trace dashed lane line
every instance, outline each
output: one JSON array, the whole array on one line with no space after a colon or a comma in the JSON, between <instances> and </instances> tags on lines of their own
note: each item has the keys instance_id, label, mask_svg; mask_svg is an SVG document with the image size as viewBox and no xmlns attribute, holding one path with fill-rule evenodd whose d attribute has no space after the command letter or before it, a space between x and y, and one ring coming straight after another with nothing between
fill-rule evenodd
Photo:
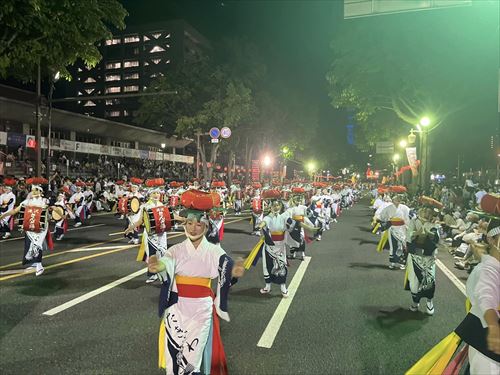
<instances>
[{"instance_id":1,"label":"dashed lane line","mask_svg":"<svg viewBox=\"0 0 500 375\"><path fill-rule=\"evenodd\" d=\"M114 281L99 288L67 302L63 304L42 313L42 315L51 316L55 315L76 305L107 291L132 279L143 274L147 272L147 268L144 268L131 274Z\"/></svg>"}]
</instances>

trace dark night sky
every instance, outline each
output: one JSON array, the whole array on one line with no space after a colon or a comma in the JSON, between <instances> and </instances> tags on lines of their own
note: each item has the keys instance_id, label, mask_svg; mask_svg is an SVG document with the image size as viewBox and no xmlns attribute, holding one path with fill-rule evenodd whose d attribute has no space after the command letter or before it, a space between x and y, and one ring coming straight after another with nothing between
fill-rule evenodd
<instances>
[{"instance_id":1,"label":"dark night sky","mask_svg":"<svg viewBox=\"0 0 500 375\"><path fill-rule=\"evenodd\" d=\"M259 46L268 67L268 76L278 84L283 83L298 89L307 95L309 102L319 105L320 115L320 136L322 148L325 152L329 150L345 153L352 150L346 143L345 128L346 120L342 114L335 112L330 105L326 86L325 75L332 60L332 53L329 46L337 27L342 20L342 1L264 1L197 1L187 0L171 1L149 0L121 0L131 15L126 20L127 24L147 23L176 18L184 18L209 39L215 41L226 36L245 36ZM483 116L489 121L476 121L477 125L471 124L472 119L456 119L451 137L439 130L437 136L449 142L438 141L448 145L437 153L437 169L453 168L456 158L456 150L460 149L469 154L471 163L480 164L481 160L473 161L478 148L487 147L488 135L498 133L498 115L496 109L496 96L494 90L490 95L485 111L491 111ZM417 12L404 15L393 15L385 20L396 17L432 17L432 12ZM489 88L495 89L498 77L492 74ZM353 152L349 154L356 159L362 157Z\"/></svg>"}]
</instances>

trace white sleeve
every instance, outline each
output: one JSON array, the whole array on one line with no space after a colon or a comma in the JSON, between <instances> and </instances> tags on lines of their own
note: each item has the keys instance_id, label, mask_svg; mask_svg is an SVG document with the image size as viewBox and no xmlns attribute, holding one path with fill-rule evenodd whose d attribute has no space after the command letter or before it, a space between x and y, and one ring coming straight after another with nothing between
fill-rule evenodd
<instances>
[{"instance_id":1,"label":"white sleeve","mask_svg":"<svg viewBox=\"0 0 500 375\"><path fill-rule=\"evenodd\" d=\"M497 311L497 308L500 304L500 271L498 262L495 260L487 260L483 266L475 290L475 294L479 303L479 307L483 315L488 310L492 309Z\"/></svg>"}]
</instances>

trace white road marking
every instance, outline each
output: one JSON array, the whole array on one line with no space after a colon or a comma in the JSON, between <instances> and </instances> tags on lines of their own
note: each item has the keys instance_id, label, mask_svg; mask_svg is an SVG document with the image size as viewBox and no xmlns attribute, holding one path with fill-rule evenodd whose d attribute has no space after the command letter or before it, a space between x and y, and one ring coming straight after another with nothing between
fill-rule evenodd
<instances>
[{"instance_id":1,"label":"white road marking","mask_svg":"<svg viewBox=\"0 0 500 375\"><path fill-rule=\"evenodd\" d=\"M87 252L101 250L123 249L128 248L135 247L139 245L132 244L130 245L125 245L109 246L97 247L87 248L83 248L71 250L67 251L67 252L71 253L78 252Z\"/></svg>"},{"instance_id":2,"label":"white road marking","mask_svg":"<svg viewBox=\"0 0 500 375\"><path fill-rule=\"evenodd\" d=\"M88 226L80 226L82 227L68 229L68 231L74 231L78 230L94 228L94 227L98 227L106 225L107 224L102 223L101 224L97 224ZM20 237L19 237L7 239L5 240L1 240L0 243L16 240L24 240L24 236Z\"/></svg>"},{"instance_id":3,"label":"white road marking","mask_svg":"<svg viewBox=\"0 0 500 375\"><path fill-rule=\"evenodd\" d=\"M443 264L438 258L435 262L438 267L452 282L459 290L461 292L466 296L466 288L464 284Z\"/></svg>"},{"instance_id":4,"label":"white road marking","mask_svg":"<svg viewBox=\"0 0 500 375\"><path fill-rule=\"evenodd\" d=\"M138 276L146 273L147 269L148 268L144 268L129 275L114 281L97 289L67 302L61 305L47 311L43 313L43 315L52 316L57 314L74 306L91 298L95 296L103 293Z\"/></svg>"},{"instance_id":5,"label":"white road marking","mask_svg":"<svg viewBox=\"0 0 500 375\"><path fill-rule=\"evenodd\" d=\"M298 268L288 288L289 297L282 299L271 319L268 324L257 345L258 347L267 348L271 348L282 324L289 308L299 287L310 261L311 257L305 257Z\"/></svg>"}]
</instances>

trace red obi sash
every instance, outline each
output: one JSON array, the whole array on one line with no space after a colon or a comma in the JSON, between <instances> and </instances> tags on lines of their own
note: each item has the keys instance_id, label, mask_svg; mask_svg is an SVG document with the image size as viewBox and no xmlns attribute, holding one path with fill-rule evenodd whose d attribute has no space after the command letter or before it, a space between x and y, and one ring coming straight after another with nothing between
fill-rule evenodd
<instances>
[{"instance_id":1,"label":"red obi sash","mask_svg":"<svg viewBox=\"0 0 500 375\"><path fill-rule=\"evenodd\" d=\"M271 232L271 237L273 241L283 241L285 237L284 232Z\"/></svg>"}]
</instances>

